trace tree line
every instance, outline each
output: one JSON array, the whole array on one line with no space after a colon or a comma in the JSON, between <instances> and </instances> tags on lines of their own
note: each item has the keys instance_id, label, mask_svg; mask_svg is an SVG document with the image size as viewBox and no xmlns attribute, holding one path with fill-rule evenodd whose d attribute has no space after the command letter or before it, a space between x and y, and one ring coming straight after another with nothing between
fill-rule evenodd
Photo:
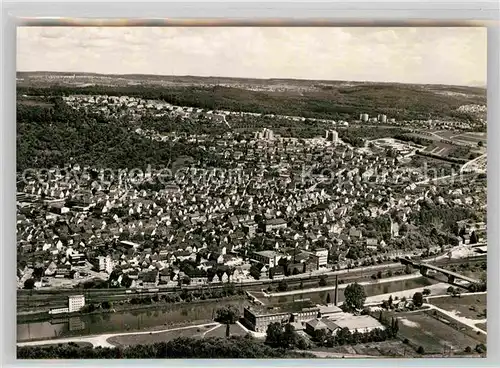
<instances>
[{"instance_id":1,"label":"tree line","mask_svg":"<svg viewBox=\"0 0 500 368\"><path fill-rule=\"evenodd\" d=\"M308 118L343 119L351 119L359 117L359 113L364 112L374 116L382 113L400 120L428 119L430 113L434 117L455 117L456 119L468 121L470 117L462 114L456 114L455 110L461 105L470 103L471 99L455 97L453 98L410 86L392 85L361 85L350 87L335 87L325 90L299 93L293 92L285 93L281 92L253 91L239 88L220 86L161 87L149 85L123 86L109 86L97 85L80 88L53 84L49 89L36 87L18 86L18 95L44 96L49 93L53 96L90 95L128 96L153 100L160 100L179 106L188 106L213 110L218 109L253 112L264 114L295 115ZM477 103L485 103L481 96Z\"/></svg>"},{"instance_id":2,"label":"tree line","mask_svg":"<svg viewBox=\"0 0 500 368\"><path fill-rule=\"evenodd\" d=\"M236 337L224 338L212 337L201 339L181 337L170 341L146 345L138 345L125 347L105 348L80 347L75 344L56 346L26 346L17 348L17 359L162 359L166 358L177 359L195 358L199 359L214 358L245 358L249 359L256 358L313 358L313 354L303 353L298 353L281 348L274 348L248 335L243 337Z\"/></svg>"},{"instance_id":3,"label":"tree line","mask_svg":"<svg viewBox=\"0 0 500 368\"><path fill-rule=\"evenodd\" d=\"M58 102L52 107L26 106L18 104L17 113L17 168L19 172L29 168L44 167L42 168L64 167L73 162L83 166L114 169L133 168L139 168L146 169L148 164L154 167L166 167L178 158L188 156L197 161L210 159L211 155L198 147L181 140L165 142L160 142L135 134L130 126L112 118L107 118L98 114L90 114L71 109L62 102Z\"/></svg>"}]
</instances>

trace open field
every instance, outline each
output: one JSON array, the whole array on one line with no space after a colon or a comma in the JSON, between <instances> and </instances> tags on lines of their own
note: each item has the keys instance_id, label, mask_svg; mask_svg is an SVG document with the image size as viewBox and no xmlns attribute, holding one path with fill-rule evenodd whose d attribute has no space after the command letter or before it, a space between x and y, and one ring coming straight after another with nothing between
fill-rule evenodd
<instances>
[{"instance_id":1,"label":"open field","mask_svg":"<svg viewBox=\"0 0 500 368\"><path fill-rule=\"evenodd\" d=\"M454 146L449 144L440 142L436 142L426 147L427 148L423 151L426 153L432 154L440 156L445 156L449 153L453 151L455 148Z\"/></svg>"},{"instance_id":2,"label":"open field","mask_svg":"<svg viewBox=\"0 0 500 368\"><path fill-rule=\"evenodd\" d=\"M406 345L401 340L388 340L388 341L360 344L349 346L340 346L328 348L324 347L313 349L313 351L317 350L323 352L342 354L348 355L352 354L364 356L379 357L404 357L408 358L413 357L421 357L411 347Z\"/></svg>"},{"instance_id":3,"label":"open field","mask_svg":"<svg viewBox=\"0 0 500 368\"><path fill-rule=\"evenodd\" d=\"M223 325L219 326L214 329L208 330L210 331L206 333L204 337L225 337L226 335L226 325ZM237 324L233 324L231 325L230 326L230 336L245 336L247 333L242 327Z\"/></svg>"},{"instance_id":4,"label":"open field","mask_svg":"<svg viewBox=\"0 0 500 368\"><path fill-rule=\"evenodd\" d=\"M399 324L399 333L403 339L408 339L410 344L417 347L422 346L426 354L439 354L451 351L456 352L463 352L468 345L473 349L477 344L481 343L480 339L475 339L461 331L456 330L447 324L423 312L407 313L400 315Z\"/></svg>"},{"instance_id":5,"label":"open field","mask_svg":"<svg viewBox=\"0 0 500 368\"><path fill-rule=\"evenodd\" d=\"M197 327L182 329L172 330L158 333L142 334L120 335L111 337L106 341L109 343L116 346L126 346L146 344L150 344L172 340L176 338L183 337L201 338L203 334L216 326L215 324L208 324L201 327Z\"/></svg>"},{"instance_id":6,"label":"open field","mask_svg":"<svg viewBox=\"0 0 500 368\"><path fill-rule=\"evenodd\" d=\"M145 344L150 344L172 340L179 337L190 337L194 338L213 337L226 337L226 325L219 325L212 323L201 326L197 326L192 328L176 329L159 333L143 334L120 335L111 337L107 340L107 342L116 346L127 346ZM230 327L230 336L244 336L248 333L243 328L236 324L232 324Z\"/></svg>"},{"instance_id":7,"label":"open field","mask_svg":"<svg viewBox=\"0 0 500 368\"><path fill-rule=\"evenodd\" d=\"M474 320L485 319L484 311L487 307L487 294L480 294L478 295L464 295L459 298L447 297L448 296L442 297L430 298L429 303L447 311L456 313L459 316Z\"/></svg>"},{"instance_id":8,"label":"open field","mask_svg":"<svg viewBox=\"0 0 500 368\"><path fill-rule=\"evenodd\" d=\"M468 144L477 146L478 142L482 141L485 146L487 142L487 133L483 132L459 132L448 130L436 130L434 131L416 131L407 135L411 136L421 138L438 143L445 145L450 145L444 142L440 142L440 140L447 140L457 144Z\"/></svg>"},{"instance_id":9,"label":"open field","mask_svg":"<svg viewBox=\"0 0 500 368\"><path fill-rule=\"evenodd\" d=\"M433 133L443 139L453 141L462 142L470 144L476 144L480 141L486 144L487 137L486 133L482 132L467 132L459 133L451 131L438 131Z\"/></svg>"}]
</instances>

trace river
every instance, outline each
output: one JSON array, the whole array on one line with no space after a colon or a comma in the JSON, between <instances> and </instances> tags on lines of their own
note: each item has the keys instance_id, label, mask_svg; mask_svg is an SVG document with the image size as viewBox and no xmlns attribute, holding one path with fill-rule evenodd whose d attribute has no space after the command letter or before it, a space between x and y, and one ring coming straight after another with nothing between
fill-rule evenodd
<instances>
[{"instance_id":1,"label":"river","mask_svg":"<svg viewBox=\"0 0 500 368\"><path fill-rule=\"evenodd\" d=\"M244 300L235 300L203 302L185 304L187 303L160 306L156 309L125 311L60 318L55 317L51 320L17 324L17 341L37 340L108 333L125 332L129 330L145 330L157 327L168 325L187 324L191 322L212 320L215 309L225 305L233 305L242 310L249 302Z\"/></svg>"},{"instance_id":2,"label":"river","mask_svg":"<svg viewBox=\"0 0 500 368\"><path fill-rule=\"evenodd\" d=\"M233 305L241 309L250 303L246 300L229 300L225 301L210 301L159 306L155 309L128 311L78 316L67 318L54 318L48 321L40 321L28 323L18 323L17 328L17 341L37 340L109 333L123 332L131 330L144 330L156 328L167 325L186 324L193 322L203 323L212 319L214 311L218 308L225 305ZM368 297L372 296L428 286L436 283L436 281L423 277L411 279L385 282L381 279L378 283L363 286ZM315 303L327 303L328 297L333 304L334 298L334 290L329 291L306 292L294 295L271 297L263 301L267 304L277 304L295 302L302 300L309 300ZM344 301L343 288L338 291L338 302Z\"/></svg>"}]
</instances>

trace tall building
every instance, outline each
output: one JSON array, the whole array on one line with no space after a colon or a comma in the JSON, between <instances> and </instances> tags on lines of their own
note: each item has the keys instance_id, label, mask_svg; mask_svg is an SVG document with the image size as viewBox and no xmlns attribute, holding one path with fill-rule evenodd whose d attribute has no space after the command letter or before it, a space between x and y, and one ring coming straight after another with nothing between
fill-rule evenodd
<instances>
[{"instance_id":1,"label":"tall building","mask_svg":"<svg viewBox=\"0 0 500 368\"><path fill-rule=\"evenodd\" d=\"M378 117L378 121L382 123L386 123L387 121L387 116L383 114L379 114Z\"/></svg>"},{"instance_id":2,"label":"tall building","mask_svg":"<svg viewBox=\"0 0 500 368\"><path fill-rule=\"evenodd\" d=\"M329 253L327 249L319 248L321 249L317 249L312 253L317 257L318 261L318 268L320 267L324 267L327 265L328 259L328 253Z\"/></svg>"},{"instance_id":3,"label":"tall building","mask_svg":"<svg viewBox=\"0 0 500 368\"><path fill-rule=\"evenodd\" d=\"M274 140L274 132L271 130L267 130L267 137L266 139L270 140Z\"/></svg>"},{"instance_id":4,"label":"tall building","mask_svg":"<svg viewBox=\"0 0 500 368\"><path fill-rule=\"evenodd\" d=\"M85 297L82 295L73 295L68 297L68 307L69 313L75 312L81 310L85 305Z\"/></svg>"},{"instance_id":5,"label":"tall building","mask_svg":"<svg viewBox=\"0 0 500 368\"><path fill-rule=\"evenodd\" d=\"M254 139L258 140L262 139L267 140L274 140L274 132L271 130L267 128L264 128L262 131L254 133Z\"/></svg>"},{"instance_id":6,"label":"tall building","mask_svg":"<svg viewBox=\"0 0 500 368\"><path fill-rule=\"evenodd\" d=\"M338 142L338 132L334 130L327 130L325 134L325 139L334 143L335 144L339 143Z\"/></svg>"},{"instance_id":7,"label":"tall building","mask_svg":"<svg viewBox=\"0 0 500 368\"><path fill-rule=\"evenodd\" d=\"M98 257L98 269L99 271L103 271L109 274L113 271L114 265L114 263L111 257L109 255L105 257L102 256Z\"/></svg>"}]
</instances>

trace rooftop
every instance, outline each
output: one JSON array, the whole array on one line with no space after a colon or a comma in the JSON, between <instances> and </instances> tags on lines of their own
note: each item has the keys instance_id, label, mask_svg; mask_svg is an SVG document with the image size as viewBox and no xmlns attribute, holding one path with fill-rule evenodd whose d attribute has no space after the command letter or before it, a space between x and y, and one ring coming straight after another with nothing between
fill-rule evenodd
<instances>
[{"instance_id":1,"label":"rooftop","mask_svg":"<svg viewBox=\"0 0 500 368\"><path fill-rule=\"evenodd\" d=\"M339 313L342 312L342 309L332 304L328 305L319 305L319 311L323 314L335 313Z\"/></svg>"},{"instance_id":2,"label":"rooftop","mask_svg":"<svg viewBox=\"0 0 500 368\"><path fill-rule=\"evenodd\" d=\"M271 219L266 221L266 224L269 225L278 225L285 224L286 222L285 220L280 218L275 218L277 219Z\"/></svg>"},{"instance_id":3,"label":"rooftop","mask_svg":"<svg viewBox=\"0 0 500 368\"><path fill-rule=\"evenodd\" d=\"M314 306L314 304L308 301L304 302L298 302L290 303L275 305L253 305L247 308L249 310L253 313L258 316L283 314L296 313L303 311L309 310L314 311L318 311L318 307Z\"/></svg>"},{"instance_id":4,"label":"rooftop","mask_svg":"<svg viewBox=\"0 0 500 368\"><path fill-rule=\"evenodd\" d=\"M265 257L269 257L270 258L277 256L278 254L277 252L268 250L264 250L264 251L255 252L255 254Z\"/></svg>"},{"instance_id":5,"label":"rooftop","mask_svg":"<svg viewBox=\"0 0 500 368\"><path fill-rule=\"evenodd\" d=\"M341 319L335 320L335 324L341 328L357 329L376 328L385 328L382 324L374 318L368 315L364 315L360 316L354 316Z\"/></svg>"}]
</instances>

